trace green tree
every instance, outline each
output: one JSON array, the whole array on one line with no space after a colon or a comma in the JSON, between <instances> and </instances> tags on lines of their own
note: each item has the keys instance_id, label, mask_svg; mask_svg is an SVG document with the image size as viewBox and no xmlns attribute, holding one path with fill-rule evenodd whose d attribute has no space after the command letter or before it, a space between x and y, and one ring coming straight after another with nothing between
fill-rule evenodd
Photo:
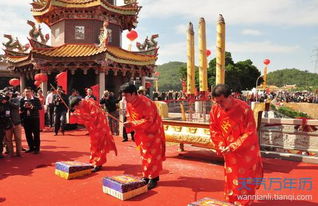
<instances>
[{"instance_id":1,"label":"green tree","mask_svg":"<svg viewBox=\"0 0 318 206\"><path fill-rule=\"evenodd\" d=\"M251 89L256 86L255 85L256 80L260 75L260 73L255 66L254 66L252 61L248 59L249 60L241 61L236 63L235 64L233 60L230 52L226 52L225 55L225 83L229 85L233 90L234 91L239 91L247 89ZM208 83L210 87L215 86L216 74L216 57L209 62L208 70L207 68L208 76ZM186 70L182 69L179 70L185 74L186 74ZM197 74L196 77L198 76Z\"/></svg>"}]
</instances>

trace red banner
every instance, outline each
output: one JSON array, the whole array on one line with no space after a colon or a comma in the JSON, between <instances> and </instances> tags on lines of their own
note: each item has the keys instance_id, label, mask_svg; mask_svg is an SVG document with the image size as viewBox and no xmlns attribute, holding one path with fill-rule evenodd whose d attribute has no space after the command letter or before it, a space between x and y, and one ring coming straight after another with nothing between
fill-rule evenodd
<instances>
[{"instance_id":1,"label":"red banner","mask_svg":"<svg viewBox=\"0 0 318 206\"><path fill-rule=\"evenodd\" d=\"M67 83L67 72L63 72L59 73L56 77L56 81L58 86L61 86L62 88L65 92L66 93L68 92Z\"/></svg>"},{"instance_id":2,"label":"red banner","mask_svg":"<svg viewBox=\"0 0 318 206\"><path fill-rule=\"evenodd\" d=\"M92 92L94 96L95 96L97 101L99 102L100 97L99 96L99 85L97 84L92 86L91 85Z\"/></svg>"}]
</instances>

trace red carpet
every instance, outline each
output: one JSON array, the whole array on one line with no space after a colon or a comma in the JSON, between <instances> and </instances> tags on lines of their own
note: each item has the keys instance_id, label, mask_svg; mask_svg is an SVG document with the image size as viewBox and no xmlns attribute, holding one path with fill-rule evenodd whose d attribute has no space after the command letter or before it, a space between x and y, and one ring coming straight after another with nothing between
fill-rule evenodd
<instances>
[{"instance_id":1,"label":"red carpet","mask_svg":"<svg viewBox=\"0 0 318 206\"><path fill-rule=\"evenodd\" d=\"M54 163L58 161L75 160L87 162L89 157L89 137L84 135L87 131L66 132L66 136L54 136L50 133L42 133L42 150L39 155L25 154L23 158L11 158L0 159L0 204L12 206L64 205L125 206L185 206L189 203L204 197L210 197L223 200L223 165L214 158L209 151L197 148L186 146L187 152L179 153L176 146L167 146L167 159L164 164L165 169L160 176L159 186L147 193L127 201L122 201L103 193L101 181L103 177L124 174L141 175L139 154L133 142L121 142L121 137L116 137L116 142L119 154L116 158L113 153L108 156L109 160L102 171L82 178L71 180L64 180L54 175ZM285 189L281 191L272 191L259 190L257 194L296 194L300 193L313 195L312 201L266 200L258 201L252 205L261 206L270 205L289 206L293 205L306 206L318 205L318 190L317 186L318 172L318 165L307 164L273 159L264 159L265 178L313 178L313 188L309 191L300 191L296 189Z\"/></svg>"}]
</instances>

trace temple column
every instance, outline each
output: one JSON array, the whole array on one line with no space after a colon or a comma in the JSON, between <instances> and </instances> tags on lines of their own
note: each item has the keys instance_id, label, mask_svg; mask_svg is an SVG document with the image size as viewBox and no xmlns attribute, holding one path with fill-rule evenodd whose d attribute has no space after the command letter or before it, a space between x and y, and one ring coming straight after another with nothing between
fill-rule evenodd
<instances>
[{"instance_id":1,"label":"temple column","mask_svg":"<svg viewBox=\"0 0 318 206\"><path fill-rule=\"evenodd\" d=\"M26 81L25 77L26 78L24 73L20 73L20 93L22 94L24 90Z\"/></svg>"},{"instance_id":2,"label":"temple column","mask_svg":"<svg viewBox=\"0 0 318 206\"><path fill-rule=\"evenodd\" d=\"M44 82L43 81L41 85L41 89L42 91L44 96L46 97L47 95L48 85L48 81ZM41 73L48 75L47 74L47 73L42 71Z\"/></svg>"},{"instance_id":3,"label":"temple column","mask_svg":"<svg viewBox=\"0 0 318 206\"><path fill-rule=\"evenodd\" d=\"M141 85L145 87L146 79L145 81L145 76L142 76L141 79ZM137 87L137 89L138 89L138 88Z\"/></svg>"},{"instance_id":4,"label":"temple column","mask_svg":"<svg viewBox=\"0 0 318 206\"><path fill-rule=\"evenodd\" d=\"M99 74L99 92L100 98L102 97L105 90L105 73L104 71L100 71Z\"/></svg>"}]
</instances>

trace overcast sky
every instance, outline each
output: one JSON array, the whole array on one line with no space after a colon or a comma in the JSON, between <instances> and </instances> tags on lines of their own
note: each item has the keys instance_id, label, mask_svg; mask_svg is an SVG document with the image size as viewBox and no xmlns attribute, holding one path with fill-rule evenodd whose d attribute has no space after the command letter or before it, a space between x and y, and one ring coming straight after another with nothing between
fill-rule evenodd
<instances>
[{"instance_id":1,"label":"overcast sky","mask_svg":"<svg viewBox=\"0 0 318 206\"><path fill-rule=\"evenodd\" d=\"M245 60L250 58L259 69L263 69L263 61L266 57L271 60L268 71L286 68L296 68L318 73L318 0L312 0L201 0L139 0L140 5L143 7L139 16L139 23L136 30L139 35L138 41L143 41L145 37L157 33L161 36L158 39L160 45L158 64L165 63L171 61L186 61L186 29L190 20L194 25L197 45L197 33L199 18L204 17L207 24L207 48L211 50L212 54L208 59L215 58L216 22L219 14L223 14L226 24L226 50L232 53L232 57L235 62ZM20 41L25 43L30 27L25 23L29 19L33 19L30 11L30 7L31 0L0 0L0 4L2 11L0 14L0 36L2 42L6 41L3 37L4 33L11 34L19 37ZM129 42L124 32L123 37L123 48L127 48ZM122 0L117 0L117 4L122 5Z\"/></svg>"}]
</instances>

